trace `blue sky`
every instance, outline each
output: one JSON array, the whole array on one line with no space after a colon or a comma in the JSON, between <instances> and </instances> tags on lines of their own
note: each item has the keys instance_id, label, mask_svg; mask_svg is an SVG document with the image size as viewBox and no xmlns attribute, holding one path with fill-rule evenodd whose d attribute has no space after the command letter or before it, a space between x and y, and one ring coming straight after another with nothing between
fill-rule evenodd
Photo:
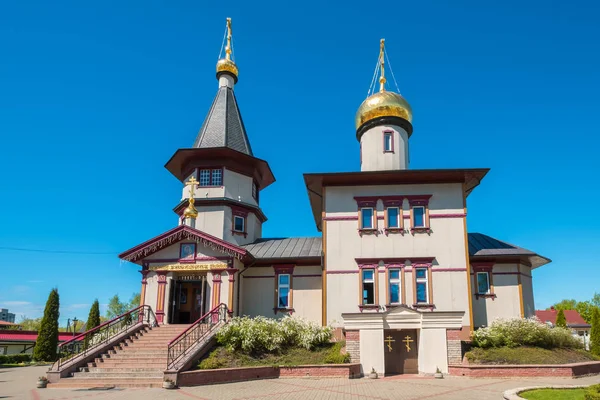
<instances>
[{"instance_id":1,"label":"blue sky","mask_svg":"<svg viewBox=\"0 0 600 400\"><path fill-rule=\"evenodd\" d=\"M306 236L317 235L301 173L358 170L359 150L353 125L354 113L366 95L378 53L378 40L385 36L390 61L401 91L414 108L414 133L411 139L411 168L491 167L491 172L469 198L468 231L485 233L539 252L555 262L534 272L536 307L545 307L563 298L589 299L599 287L599 233L597 160L600 77L599 8L592 2L577 2L567 7L559 1L450 2L440 1L371 3L353 2L224 2L177 1L81 2L23 1L4 3L0 15L0 169L2 173L0 199L0 306L31 317L39 316L51 287L58 286L61 297L61 324L71 317L85 318L95 297L104 305L115 292L128 299L141 285L137 266L120 262L116 254L175 226L177 219L171 209L180 201L180 182L162 167L176 149L191 146L217 89L214 71L227 17L233 17L235 56L241 73L236 92L255 155L268 160L278 181L261 194L261 204L269 220L264 227L264 236ZM80 254L13 251L6 247L72 251Z\"/></svg>"}]
</instances>

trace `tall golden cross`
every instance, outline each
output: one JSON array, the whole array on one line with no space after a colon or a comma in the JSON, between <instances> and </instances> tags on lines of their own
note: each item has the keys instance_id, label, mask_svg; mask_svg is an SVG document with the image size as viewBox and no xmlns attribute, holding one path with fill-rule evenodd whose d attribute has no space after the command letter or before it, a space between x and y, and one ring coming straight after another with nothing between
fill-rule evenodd
<instances>
[{"instance_id":1,"label":"tall golden cross","mask_svg":"<svg viewBox=\"0 0 600 400\"><path fill-rule=\"evenodd\" d=\"M226 53L226 59L229 60L231 59L232 49L231 45L232 33L231 22L231 18L227 18L227 44L225 49Z\"/></svg>"},{"instance_id":2,"label":"tall golden cross","mask_svg":"<svg viewBox=\"0 0 600 400\"><path fill-rule=\"evenodd\" d=\"M386 81L384 68L385 60L385 52L384 47L385 39L382 38L380 41L380 53L379 57L380 65L380 70L381 68L379 83L380 81L380 92L384 92L385 90L385 85Z\"/></svg>"},{"instance_id":3,"label":"tall golden cross","mask_svg":"<svg viewBox=\"0 0 600 400\"><path fill-rule=\"evenodd\" d=\"M407 352L410 352L411 348L410 347L410 343L414 342L414 340L410 337L412 336L407 335L403 341L405 343Z\"/></svg>"},{"instance_id":4,"label":"tall golden cross","mask_svg":"<svg viewBox=\"0 0 600 400\"><path fill-rule=\"evenodd\" d=\"M390 336L388 336L384 341L387 345L389 353L390 352L392 351L392 343L396 341Z\"/></svg>"},{"instance_id":5,"label":"tall golden cross","mask_svg":"<svg viewBox=\"0 0 600 400\"><path fill-rule=\"evenodd\" d=\"M186 186L190 186L189 196L191 201L192 201L193 204L194 194L195 186L199 183L193 175L186 183Z\"/></svg>"}]
</instances>

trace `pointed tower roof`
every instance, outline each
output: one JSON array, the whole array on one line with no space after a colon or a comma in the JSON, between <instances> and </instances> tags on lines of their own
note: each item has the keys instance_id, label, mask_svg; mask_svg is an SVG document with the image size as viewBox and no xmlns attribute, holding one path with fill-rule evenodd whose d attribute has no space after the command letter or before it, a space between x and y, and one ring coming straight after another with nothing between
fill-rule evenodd
<instances>
[{"instance_id":1,"label":"pointed tower roof","mask_svg":"<svg viewBox=\"0 0 600 400\"><path fill-rule=\"evenodd\" d=\"M233 89L227 86L220 86L210 109L194 143L193 148L200 148L228 147L248 155L253 155L250 144Z\"/></svg>"}]
</instances>

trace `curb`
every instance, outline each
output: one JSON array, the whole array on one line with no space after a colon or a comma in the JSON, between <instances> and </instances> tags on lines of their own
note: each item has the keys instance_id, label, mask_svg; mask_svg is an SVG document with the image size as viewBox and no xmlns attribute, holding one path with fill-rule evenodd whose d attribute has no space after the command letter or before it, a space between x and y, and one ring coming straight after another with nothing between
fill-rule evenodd
<instances>
[{"instance_id":1,"label":"curb","mask_svg":"<svg viewBox=\"0 0 600 400\"><path fill-rule=\"evenodd\" d=\"M544 386L538 386L524 387L508 390L503 393L503 398L506 400L525 400L517 394L529 390L540 389L567 389L586 388L590 385L546 385Z\"/></svg>"}]
</instances>

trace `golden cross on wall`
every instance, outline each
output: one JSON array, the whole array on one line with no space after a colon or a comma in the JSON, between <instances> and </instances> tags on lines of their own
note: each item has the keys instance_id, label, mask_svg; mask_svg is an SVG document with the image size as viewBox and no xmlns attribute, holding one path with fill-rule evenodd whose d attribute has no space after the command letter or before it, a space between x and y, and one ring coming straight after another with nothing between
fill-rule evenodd
<instances>
[{"instance_id":1,"label":"golden cross on wall","mask_svg":"<svg viewBox=\"0 0 600 400\"><path fill-rule=\"evenodd\" d=\"M410 347L410 343L414 342L415 341L411 338L412 337L407 335L403 341L405 343L407 352L410 352L411 348Z\"/></svg>"},{"instance_id":2,"label":"golden cross on wall","mask_svg":"<svg viewBox=\"0 0 600 400\"><path fill-rule=\"evenodd\" d=\"M194 198L194 194L195 186L199 183L193 175L186 183L186 186L190 186L190 190L189 194L191 200L192 199Z\"/></svg>"},{"instance_id":3,"label":"golden cross on wall","mask_svg":"<svg viewBox=\"0 0 600 400\"><path fill-rule=\"evenodd\" d=\"M383 341L387 343L388 351L391 352L392 350L392 343L396 341L390 336L389 336Z\"/></svg>"}]
</instances>

